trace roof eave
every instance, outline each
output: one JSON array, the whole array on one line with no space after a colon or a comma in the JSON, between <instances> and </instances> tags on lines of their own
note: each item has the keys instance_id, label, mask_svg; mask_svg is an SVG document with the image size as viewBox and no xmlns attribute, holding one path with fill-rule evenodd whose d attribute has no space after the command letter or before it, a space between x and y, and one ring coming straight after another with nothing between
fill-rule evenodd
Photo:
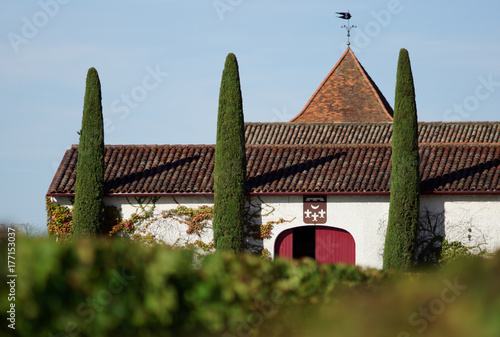
<instances>
[{"instance_id":1,"label":"roof eave","mask_svg":"<svg viewBox=\"0 0 500 337\"><path fill-rule=\"evenodd\" d=\"M311 191L303 192L297 191L299 192L251 192L246 194L253 196L272 196L295 195L336 195L340 196L347 195L390 195L390 191L338 191L336 192L332 191L328 192L322 191ZM176 193L108 193L103 196L108 197L167 197L183 196L185 197L204 196L214 196L214 192L185 192L187 193L180 192ZM493 190L491 191L422 191L420 195L500 195L500 190ZM74 197L75 193L48 193L46 197Z\"/></svg>"}]
</instances>

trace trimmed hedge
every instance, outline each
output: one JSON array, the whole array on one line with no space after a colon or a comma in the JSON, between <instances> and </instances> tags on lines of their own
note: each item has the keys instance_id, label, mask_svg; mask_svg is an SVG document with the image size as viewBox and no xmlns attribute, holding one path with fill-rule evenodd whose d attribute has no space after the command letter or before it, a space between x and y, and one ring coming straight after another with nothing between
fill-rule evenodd
<instances>
[{"instance_id":1,"label":"trimmed hedge","mask_svg":"<svg viewBox=\"0 0 500 337\"><path fill-rule=\"evenodd\" d=\"M284 260L270 261L247 255L217 254L208 256L199 267L192 267L193 254L186 250L170 250L163 246L148 247L125 240L92 241L83 239L60 246L49 239L27 241L18 237L16 249L16 335L21 336L215 336L312 336L459 336L500 336L500 252L491 259L470 258L459 263L451 263L436 273L425 274L388 272L362 269L348 265L320 266L310 259L299 262ZM8 286L0 288L0 308L5 332ZM4 243L0 242L0 256L4 264L7 250ZM7 282L4 272L0 277L3 285Z\"/></svg>"},{"instance_id":2,"label":"trimmed hedge","mask_svg":"<svg viewBox=\"0 0 500 337\"><path fill-rule=\"evenodd\" d=\"M399 337L424 336L441 337L445 336L462 337L476 336L481 337L500 337L500 251L491 259L471 258L451 263L436 273L424 274L406 274L412 277L402 277L396 282L390 282L374 291L362 292L355 294L351 292L338 296L337 302L320 310L316 307L304 306L289 316L289 320L298 323L290 337L381 336Z\"/></svg>"},{"instance_id":3,"label":"trimmed hedge","mask_svg":"<svg viewBox=\"0 0 500 337\"><path fill-rule=\"evenodd\" d=\"M193 254L186 250L172 250L160 245L150 247L125 240L77 240L61 245L47 239L25 241L19 238L16 251L17 273L16 314L17 318L16 331L19 336L206 336L212 335L239 336L252 332L286 329L289 324L277 317L283 317L294 304L325 303L334 293L351 288L363 288L375 286L387 277L386 273L374 270L366 270L351 266L320 266L310 259L299 263L286 260L269 261L251 255L214 254L205 258L199 267L192 267ZM6 293L2 286L1 307L2 314L7 311ZM7 250L2 246L2 255Z\"/></svg>"}]
</instances>

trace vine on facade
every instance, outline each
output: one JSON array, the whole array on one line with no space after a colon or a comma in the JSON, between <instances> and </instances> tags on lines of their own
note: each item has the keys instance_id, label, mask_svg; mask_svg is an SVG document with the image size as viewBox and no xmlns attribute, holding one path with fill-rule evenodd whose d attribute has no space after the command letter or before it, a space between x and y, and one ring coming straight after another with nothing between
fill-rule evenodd
<instances>
[{"instance_id":1,"label":"vine on facade","mask_svg":"<svg viewBox=\"0 0 500 337\"><path fill-rule=\"evenodd\" d=\"M156 208L157 197L140 197L132 201L127 199L129 204L137 209L128 219L123 219L119 209L113 206L105 206L105 222L103 234L112 237L127 237L135 241L148 244L163 244L177 248L190 248L201 254L214 252L214 246L213 241L205 242L203 238L207 230L212 229L213 207L205 205L193 208L178 204L177 208L158 212ZM276 209L260 200L259 206L248 202L249 206L246 211L245 233L246 237L245 248L247 252L259 254L264 258L270 258L270 252L263 247L263 240L271 238L276 225L292 222L295 218L288 220L281 218L277 220L270 220L263 224L259 223L262 219L271 215ZM73 212L71 207L63 205L58 205L52 202L47 197L47 228L49 235L59 242L65 242L70 240L73 223L72 218ZM171 240L168 244L160 238L164 238L161 231L171 233ZM175 224L186 224L185 232L188 237L182 237L183 228Z\"/></svg>"},{"instance_id":2,"label":"vine on facade","mask_svg":"<svg viewBox=\"0 0 500 337\"><path fill-rule=\"evenodd\" d=\"M289 223L293 222L296 218L290 220L286 220L282 218L278 220L274 220L268 221L264 224L257 224L249 222L247 225L250 229L246 232L254 239L259 240L268 239L272 237L273 232L275 225L285 223Z\"/></svg>"},{"instance_id":3,"label":"vine on facade","mask_svg":"<svg viewBox=\"0 0 500 337\"><path fill-rule=\"evenodd\" d=\"M481 247L487 243L484 240L474 245L467 245L459 241L448 241L445 237L445 220L443 212L435 213L426 210L420 215L419 229L419 233L417 237L417 265L439 266L458 258L477 256L485 256L488 252ZM472 234L478 230L474 230L470 223L470 219L462 223L451 225L450 223L447 227L452 228L457 226L464 229L467 233L467 239L471 242Z\"/></svg>"},{"instance_id":4,"label":"vine on facade","mask_svg":"<svg viewBox=\"0 0 500 337\"><path fill-rule=\"evenodd\" d=\"M54 238L57 242L62 243L69 241L72 237L73 223L73 209L67 206L54 203L50 200L50 197L46 197L47 223L47 230L50 237ZM133 224L123 221L119 211L115 206L105 206L104 219L104 225L102 233L112 236L123 230L133 232Z\"/></svg>"},{"instance_id":5,"label":"vine on facade","mask_svg":"<svg viewBox=\"0 0 500 337\"><path fill-rule=\"evenodd\" d=\"M62 205L58 205L51 202L50 197L46 197L47 223L47 229L49 236L55 239L59 242L65 242L70 240L72 236L73 220L73 211L69 207Z\"/></svg>"},{"instance_id":6,"label":"vine on facade","mask_svg":"<svg viewBox=\"0 0 500 337\"><path fill-rule=\"evenodd\" d=\"M263 240L268 239L272 237L275 226L279 224L293 222L296 218L289 220L281 219L268 221L264 224L258 223L264 218L272 215L276 210L274 207L266 203L258 196L259 205L255 204L248 200L247 201L248 206L246 210L245 225L245 234L246 238L245 243L245 249L252 253L261 254L262 257L266 258L270 258L271 255L269 251L263 247Z\"/></svg>"},{"instance_id":7,"label":"vine on facade","mask_svg":"<svg viewBox=\"0 0 500 337\"><path fill-rule=\"evenodd\" d=\"M203 205L197 208L189 208L180 204L176 209L165 211L162 212L162 218L172 218L180 222L188 225L188 229L186 231L187 234L194 234L200 236L204 230L211 227L210 221L213 219L213 207Z\"/></svg>"}]
</instances>

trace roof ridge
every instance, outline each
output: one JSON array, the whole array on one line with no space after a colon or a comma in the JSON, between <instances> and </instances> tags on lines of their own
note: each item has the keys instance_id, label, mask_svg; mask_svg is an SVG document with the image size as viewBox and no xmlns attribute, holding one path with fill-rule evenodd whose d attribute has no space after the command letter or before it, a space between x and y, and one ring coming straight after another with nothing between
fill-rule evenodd
<instances>
[{"instance_id":1,"label":"roof ridge","mask_svg":"<svg viewBox=\"0 0 500 337\"><path fill-rule=\"evenodd\" d=\"M373 192L390 191L391 144L340 144L335 146L327 145L305 145L286 146L282 145L254 146L247 146L247 186L251 192L271 192L282 193L297 192L304 193L316 191L331 192ZM177 145L170 149L165 148L156 151L156 156L151 156L149 149L143 147L122 151L107 150L107 165L105 175L105 187L107 196L123 193L180 194L200 194L213 192L213 168L215 158L212 150L198 149L183 145ZM500 168L498 164L500 160L500 144L452 144L426 144L420 145L421 162L420 166L421 180L421 191L434 192L472 193L478 191L485 193L500 193ZM47 193L48 196L67 196L74 193L77 170L77 149L67 150Z\"/></svg>"},{"instance_id":2,"label":"roof ridge","mask_svg":"<svg viewBox=\"0 0 500 337\"><path fill-rule=\"evenodd\" d=\"M70 160L69 156L72 148L66 150L61 161L55 174L49 186L49 191L53 190L57 190L58 184L62 179L64 175L64 171L62 168L67 166Z\"/></svg>"},{"instance_id":3,"label":"roof ridge","mask_svg":"<svg viewBox=\"0 0 500 337\"><path fill-rule=\"evenodd\" d=\"M245 125L266 125L270 124L275 125L309 125L307 124L315 125L319 125L323 124L328 125L338 125L347 124L364 125L362 124L370 125L389 124L393 124L393 121L380 121L378 122L292 122L294 123L288 122L244 122ZM418 121L418 124L475 124L480 125L485 124L500 125L500 121Z\"/></svg>"},{"instance_id":4,"label":"roof ridge","mask_svg":"<svg viewBox=\"0 0 500 337\"><path fill-rule=\"evenodd\" d=\"M357 147L370 147L391 146L392 143L331 143L325 144L325 143L285 144L246 144L247 148L304 148L311 147L309 148L336 147L354 148ZM156 144L128 144L120 145L115 144L111 145L105 145L105 148L152 148L156 147L161 148L188 148L192 147L209 148L215 148L216 144L164 144L160 145ZM500 146L500 142L423 142L419 142L418 146L464 146L493 147ZM78 146L73 145L68 151L72 149L78 149Z\"/></svg>"},{"instance_id":5,"label":"roof ridge","mask_svg":"<svg viewBox=\"0 0 500 337\"><path fill-rule=\"evenodd\" d=\"M392 108L385 98L376 84L361 64L355 55L350 48L348 48L357 65L360 69L365 79L370 85L370 87L374 93L375 96L377 100L380 104L383 109L384 112L392 119L393 119L393 113L391 114L388 110L388 106L392 112L394 112Z\"/></svg>"},{"instance_id":6,"label":"roof ridge","mask_svg":"<svg viewBox=\"0 0 500 337\"><path fill-rule=\"evenodd\" d=\"M248 125L266 125L270 124L275 125L288 125L292 126L303 125L342 125L346 124L351 125L351 124L356 125L372 125L387 124L391 124L394 122L390 121L380 121L378 122L292 122L246 122L243 124Z\"/></svg>"},{"instance_id":7,"label":"roof ridge","mask_svg":"<svg viewBox=\"0 0 500 337\"><path fill-rule=\"evenodd\" d=\"M477 125L484 124L500 124L500 121L420 121L417 123L436 124L479 124Z\"/></svg>"},{"instance_id":8,"label":"roof ridge","mask_svg":"<svg viewBox=\"0 0 500 337\"><path fill-rule=\"evenodd\" d=\"M384 121L388 121L392 120L392 108L380 90L359 61L351 49L347 48L338 61L321 83L302 110L289 122L323 120L340 121L349 120Z\"/></svg>"},{"instance_id":9,"label":"roof ridge","mask_svg":"<svg viewBox=\"0 0 500 337\"><path fill-rule=\"evenodd\" d=\"M473 146L478 147L495 147L500 146L499 142L495 143L485 142L478 143L480 142L423 142L425 143L420 143L417 145L430 146L460 146L464 146L471 147Z\"/></svg>"},{"instance_id":10,"label":"roof ridge","mask_svg":"<svg viewBox=\"0 0 500 337\"><path fill-rule=\"evenodd\" d=\"M214 144L105 144L105 147L119 148L134 147L138 148L143 147L211 147L216 145ZM78 148L78 145L73 145L72 148Z\"/></svg>"},{"instance_id":11,"label":"roof ridge","mask_svg":"<svg viewBox=\"0 0 500 337\"><path fill-rule=\"evenodd\" d=\"M391 147L392 143L346 143L342 144L247 144L246 147L249 148L346 148L369 147ZM500 142L498 143L491 143L485 142L481 143L467 142L440 142L436 143L428 142L418 143L419 146L434 147L458 147L462 146L467 147L496 147L500 146Z\"/></svg>"},{"instance_id":12,"label":"roof ridge","mask_svg":"<svg viewBox=\"0 0 500 337\"><path fill-rule=\"evenodd\" d=\"M346 148L367 147L382 147L391 146L391 143L354 143L350 144L247 144L245 148Z\"/></svg>"},{"instance_id":13,"label":"roof ridge","mask_svg":"<svg viewBox=\"0 0 500 337\"><path fill-rule=\"evenodd\" d=\"M320 85L316 90L308 101L305 106L299 114L293 118L290 122L293 122L303 114L312 102L322 88L323 86L333 73L338 67L347 54L350 49L351 48L347 48L346 50L340 58L332 69L324 79Z\"/></svg>"}]
</instances>

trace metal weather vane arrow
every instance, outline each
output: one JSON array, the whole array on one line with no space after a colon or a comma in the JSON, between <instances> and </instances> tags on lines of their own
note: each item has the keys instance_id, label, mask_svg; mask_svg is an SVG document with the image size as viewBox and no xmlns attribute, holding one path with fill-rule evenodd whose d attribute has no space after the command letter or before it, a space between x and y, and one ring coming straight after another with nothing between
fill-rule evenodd
<instances>
[{"instance_id":1,"label":"metal weather vane arrow","mask_svg":"<svg viewBox=\"0 0 500 337\"><path fill-rule=\"evenodd\" d=\"M349 47L350 43L350 31L352 28L356 28L356 26L352 25L350 25L349 21L352 16L349 12L350 11L345 12L336 12L339 16L337 17L346 20L348 20L347 25L344 25L340 27L342 28L346 28L347 32L347 44Z\"/></svg>"},{"instance_id":2,"label":"metal weather vane arrow","mask_svg":"<svg viewBox=\"0 0 500 337\"><path fill-rule=\"evenodd\" d=\"M339 14L338 18L347 19L348 21L351 17L351 14L348 12L336 12L336 14Z\"/></svg>"}]
</instances>

